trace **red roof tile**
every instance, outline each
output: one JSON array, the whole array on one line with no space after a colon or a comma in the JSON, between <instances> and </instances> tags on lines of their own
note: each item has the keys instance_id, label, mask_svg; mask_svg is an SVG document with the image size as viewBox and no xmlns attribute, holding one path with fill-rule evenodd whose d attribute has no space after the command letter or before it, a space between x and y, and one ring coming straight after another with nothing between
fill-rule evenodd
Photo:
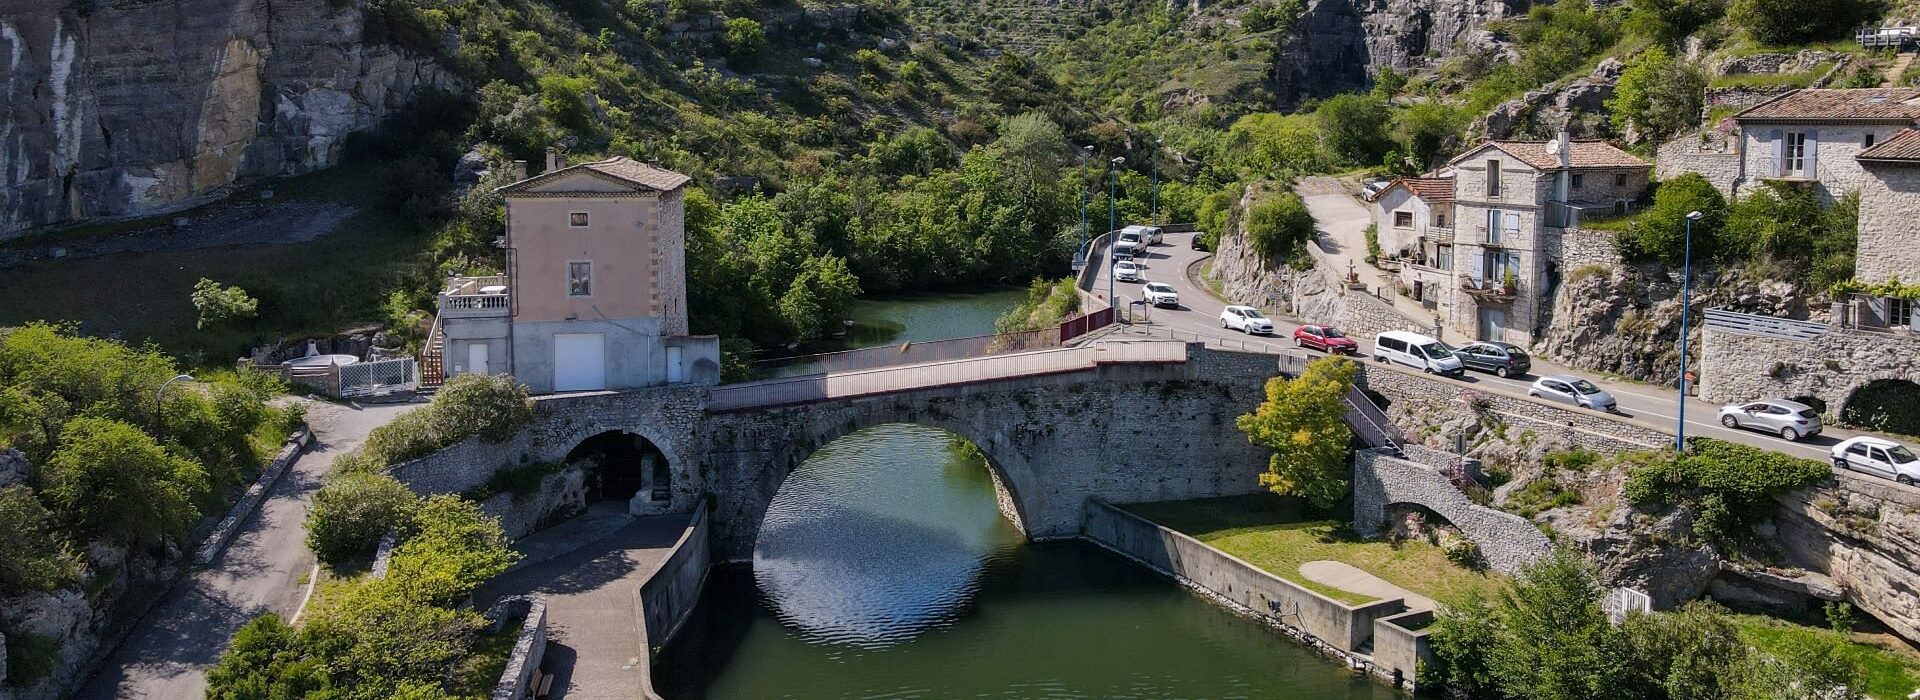
<instances>
[{"instance_id":1,"label":"red roof tile","mask_svg":"<svg viewBox=\"0 0 1920 700\"><path fill-rule=\"evenodd\" d=\"M1863 161L1909 161L1920 162L1920 130L1906 129L1891 138L1857 154L1855 159Z\"/></svg>"},{"instance_id":2,"label":"red roof tile","mask_svg":"<svg viewBox=\"0 0 1920 700\"><path fill-rule=\"evenodd\" d=\"M1454 182L1452 178L1429 177L1405 177L1394 180L1386 189L1402 187L1417 197L1430 202L1448 202L1454 200Z\"/></svg>"},{"instance_id":3,"label":"red roof tile","mask_svg":"<svg viewBox=\"0 0 1920 700\"><path fill-rule=\"evenodd\" d=\"M505 193L526 191L541 184L561 178L567 173L583 170L641 188L665 192L676 190L690 182L691 178L682 174L635 161L620 155L605 160L573 165L555 170L502 187L498 191Z\"/></svg>"},{"instance_id":4,"label":"red roof tile","mask_svg":"<svg viewBox=\"0 0 1920 700\"><path fill-rule=\"evenodd\" d=\"M1920 89L1907 88L1801 89L1762 103L1735 115L1737 121L1788 120L1853 121L1911 121L1920 118Z\"/></svg>"}]
</instances>

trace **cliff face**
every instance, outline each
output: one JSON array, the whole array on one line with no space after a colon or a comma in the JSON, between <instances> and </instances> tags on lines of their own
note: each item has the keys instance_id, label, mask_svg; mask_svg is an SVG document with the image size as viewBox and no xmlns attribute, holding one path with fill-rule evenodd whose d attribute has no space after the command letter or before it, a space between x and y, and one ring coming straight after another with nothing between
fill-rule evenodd
<instances>
[{"instance_id":1,"label":"cliff face","mask_svg":"<svg viewBox=\"0 0 1920 700\"><path fill-rule=\"evenodd\" d=\"M1681 272L1653 265L1573 270L1555 295L1550 318L1533 350L1542 357L1575 368L1605 372L1654 383L1671 384L1680 373L1677 339L1679 332L1683 291ZM1695 268L1689 348L1697 368L1704 309L1723 308L1791 318L1807 318L1806 294L1791 283L1756 280L1737 269Z\"/></svg>"},{"instance_id":2,"label":"cliff face","mask_svg":"<svg viewBox=\"0 0 1920 700\"><path fill-rule=\"evenodd\" d=\"M1785 551L1787 562L1829 576L1848 601L1875 617L1905 639L1920 640L1920 498L1884 480L1849 473L1836 475L1835 483L1779 497L1774 519L1779 533L1773 540Z\"/></svg>"},{"instance_id":3,"label":"cliff face","mask_svg":"<svg viewBox=\"0 0 1920 700\"><path fill-rule=\"evenodd\" d=\"M428 86L455 90L457 81L430 61L365 41L366 0L0 0L0 172L0 240L35 227L95 218L145 215L186 207L214 197L239 177L298 174L335 164L348 134L374 126Z\"/></svg>"},{"instance_id":4,"label":"cliff face","mask_svg":"<svg viewBox=\"0 0 1920 700\"><path fill-rule=\"evenodd\" d=\"M1526 0L1312 0L1274 67L1275 93L1283 108L1292 108L1305 100L1368 87L1371 75L1384 66L1403 73L1430 67L1462 51L1486 50L1493 42L1481 29L1487 21L1525 13L1531 3Z\"/></svg>"}]
</instances>

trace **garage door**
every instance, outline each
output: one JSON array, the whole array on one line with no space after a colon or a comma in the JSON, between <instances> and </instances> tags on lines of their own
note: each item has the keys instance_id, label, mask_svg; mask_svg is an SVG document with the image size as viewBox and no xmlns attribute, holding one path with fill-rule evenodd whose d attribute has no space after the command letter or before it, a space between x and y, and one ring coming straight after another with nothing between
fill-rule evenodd
<instances>
[{"instance_id":1,"label":"garage door","mask_svg":"<svg viewBox=\"0 0 1920 700\"><path fill-rule=\"evenodd\" d=\"M603 334L555 334L554 339L554 391L598 390L606 388L605 372L604 339Z\"/></svg>"}]
</instances>

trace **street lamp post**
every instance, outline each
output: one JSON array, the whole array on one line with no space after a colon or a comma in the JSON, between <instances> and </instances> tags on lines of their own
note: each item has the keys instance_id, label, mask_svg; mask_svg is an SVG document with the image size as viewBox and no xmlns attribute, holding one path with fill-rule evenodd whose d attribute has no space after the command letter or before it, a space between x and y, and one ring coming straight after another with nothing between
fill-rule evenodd
<instances>
[{"instance_id":1,"label":"street lamp post","mask_svg":"<svg viewBox=\"0 0 1920 700\"><path fill-rule=\"evenodd\" d=\"M155 404L155 425L157 429L161 422L161 415L164 395L168 388L178 381L190 381L195 378L188 374L180 374L168 380L156 391Z\"/></svg>"},{"instance_id":2,"label":"street lamp post","mask_svg":"<svg viewBox=\"0 0 1920 700\"><path fill-rule=\"evenodd\" d=\"M1685 216L1685 247L1683 273L1683 300L1680 345L1680 367L1681 371L1678 383L1679 388L1675 451L1684 452L1686 404L1689 383L1688 366L1688 347L1691 285L1691 233L1694 223L1704 217L1700 211L1692 211Z\"/></svg>"},{"instance_id":3,"label":"street lamp post","mask_svg":"<svg viewBox=\"0 0 1920 700\"><path fill-rule=\"evenodd\" d=\"M1080 157L1081 172L1080 233L1079 255L1083 256L1079 263L1083 266L1089 263L1090 251L1088 244L1088 223L1087 219L1088 191L1086 187L1087 183L1087 159L1093 151L1092 145L1076 149Z\"/></svg>"},{"instance_id":4,"label":"street lamp post","mask_svg":"<svg viewBox=\"0 0 1920 700\"><path fill-rule=\"evenodd\" d=\"M1107 257L1109 265L1109 291L1108 300L1110 309L1114 309L1116 305L1114 270L1115 264L1113 232L1117 229L1117 169L1126 159L1122 156L1115 156L1110 162L1108 178L1110 187L1109 201L1110 205L1109 250Z\"/></svg>"}]
</instances>

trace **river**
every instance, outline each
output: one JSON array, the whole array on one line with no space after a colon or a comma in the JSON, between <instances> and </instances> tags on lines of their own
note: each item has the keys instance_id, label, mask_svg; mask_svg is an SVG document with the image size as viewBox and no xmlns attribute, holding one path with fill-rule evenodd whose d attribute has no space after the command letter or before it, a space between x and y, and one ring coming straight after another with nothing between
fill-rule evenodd
<instances>
[{"instance_id":1,"label":"river","mask_svg":"<svg viewBox=\"0 0 1920 700\"><path fill-rule=\"evenodd\" d=\"M655 685L668 699L1017 698L1268 698L1311 700L1390 698L1392 691L1359 678L1265 626L1223 610L1168 580L1101 549L1078 541L1030 544L999 513L985 464L949 443L950 433L897 423L865 430L838 439L798 467L773 499L750 568L716 568L699 609L658 660Z\"/></svg>"},{"instance_id":2,"label":"river","mask_svg":"<svg viewBox=\"0 0 1920 700\"><path fill-rule=\"evenodd\" d=\"M765 376L791 376L819 371L819 366L806 360L803 356L889 344L950 339L993 334L995 320L1025 299L1026 290L1017 288L998 288L985 291L965 293L915 293L857 298L849 311L852 324L843 336L819 341L786 353L798 357L765 359L759 364Z\"/></svg>"}]
</instances>

